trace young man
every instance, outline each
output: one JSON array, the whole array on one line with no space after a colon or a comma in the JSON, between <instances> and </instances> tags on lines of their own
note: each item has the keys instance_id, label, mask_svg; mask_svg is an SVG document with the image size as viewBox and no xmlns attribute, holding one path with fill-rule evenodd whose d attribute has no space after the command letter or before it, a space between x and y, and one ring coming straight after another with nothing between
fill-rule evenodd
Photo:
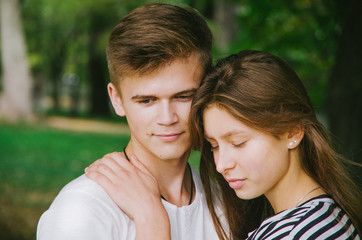
<instances>
[{"instance_id":1,"label":"young man","mask_svg":"<svg viewBox=\"0 0 362 240\"><path fill-rule=\"evenodd\" d=\"M114 153L104 156L99 167L109 174L93 176L96 181L105 183L103 188L89 178L82 176L68 184L59 194L50 207L42 216L39 222L37 236L39 240L50 239L158 239L170 237L174 239L219 239L207 207L199 174L187 164L190 151L190 133L188 127L188 118L193 95L198 87L205 72L211 65L211 55L212 35L206 23L200 15L193 10L170 5L154 4L137 8L126 16L112 31L107 48L107 57L111 81L108 87L109 94L116 113L120 116L126 116L131 132L131 138L123 153ZM150 201L162 201L163 207L156 209L141 209L133 210L121 205L122 211L106 192L120 180L116 171L122 171L123 167L115 163L115 159L124 158L132 155L138 158L153 177L149 181L157 181L161 196L141 195L129 196L127 191L116 192L117 196L131 198L135 201L146 198ZM161 235L153 235L157 226L157 218L153 217L152 211L162 211L161 217L169 217L170 226L158 226L162 229L169 229L169 231L161 231ZM131 167L128 161L124 169ZM129 212L138 214L128 216Z\"/></svg>"}]
</instances>

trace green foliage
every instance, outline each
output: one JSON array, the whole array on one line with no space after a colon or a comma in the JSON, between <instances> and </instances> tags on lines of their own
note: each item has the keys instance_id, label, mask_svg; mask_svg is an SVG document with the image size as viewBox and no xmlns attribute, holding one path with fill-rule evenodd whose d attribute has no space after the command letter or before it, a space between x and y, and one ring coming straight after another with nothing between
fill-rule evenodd
<instances>
[{"instance_id":1,"label":"green foliage","mask_svg":"<svg viewBox=\"0 0 362 240\"><path fill-rule=\"evenodd\" d=\"M276 0L272 1L252 0L234 0L237 7L236 16L238 24L238 30L234 39L230 45L230 52L233 53L245 49L253 49L267 51L277 55L289 63L296 71L306 86L314 104L319 106L324 104L325 97L325 92L330 70L334 62L336 47L336 35L340 32L340 27L336 17L336 8L334 1L326 1L294 0L290 1Z\"/></svg>"}]
</instances>

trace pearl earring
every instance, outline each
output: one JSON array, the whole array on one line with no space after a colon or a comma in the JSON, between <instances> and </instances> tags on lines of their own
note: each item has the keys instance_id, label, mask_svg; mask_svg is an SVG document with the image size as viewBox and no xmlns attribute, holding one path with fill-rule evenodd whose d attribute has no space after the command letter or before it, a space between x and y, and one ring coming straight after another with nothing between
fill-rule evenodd
<instances>
[{"instance_id":1,"label":"pearl earring","mask_svg":"<svg viewBox=\"0 0 362 240\"><path fill-rule=\"evenodd\" d=\"M295 140L289 143L289 147L293 147L294 144L297 143L297 140Z\"/></svg>"}]
</instances>

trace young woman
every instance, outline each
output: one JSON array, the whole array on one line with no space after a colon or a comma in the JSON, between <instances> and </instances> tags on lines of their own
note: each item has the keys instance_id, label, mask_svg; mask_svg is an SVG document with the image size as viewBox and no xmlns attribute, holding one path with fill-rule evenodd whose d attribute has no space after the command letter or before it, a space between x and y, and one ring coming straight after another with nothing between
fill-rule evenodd
<instances>
[{"instance_id":1,"label":"young woman","mask_svg":"<svg viewBox=\"0 0 362 240\"><path fill-rule=\"evenodd\" d=\"M263 52L246 50L221 60L214 69L206 78L195 96L190 116L191 130L195 147L202 150L200 172L207 196L209 206L215 225L222 229L217 217L214 212L210 179L216 181L221 189L228 220L233 239L314 239L360 239L362 218L361 195L358 189L350 179L340 163L342 158L331 148L329 137L324 127L317 119L310 100L302 83L294 71L284 62L276 56ZM245 206L238 199L257 199L253 207L245 210L248 214L255 209L264 210L263 216L269 216L263 221L260 217L260 226L245 236L241 227L248 222L244 214L236 210ZM274 212L270 215L271 207Z\"/></svg>"},{"instance_id":2,"label":"young woman","mask_svg":"<svg viewBox=\"0 0 362 240\"><path fill-rule=\"evenodd\" d=\"M200 172L206 195L208 206L220 239L360 239L362 218L361 194L341 165L342 158L331 148L329 137L324 127L317 119L310 100L302 83L294 71L284 62L276 56L263 52L247 50L220 60L214 69L208 74L194 98L190 116L190 125L194 148L201 150ZM110 174L102 170L102 165L98 160L88 171L97 171L104 175L119 176L123 174L127 177L117 183L109 193L120 207L127 207L126 211L130 215L143 198L142 207L148 209L155 207L147 200L149 195L159 198L157 183L148 177L149 172L132 156L131 163L120 157L114 160L124 169ZM228 227L215 210L215 196L220 192L222 196ZM141 196L135 202L133 196L126 199L117 198L117 189L126 189ZM153 231L163 231L161 227Z\"/></svg>"}]
</instances>

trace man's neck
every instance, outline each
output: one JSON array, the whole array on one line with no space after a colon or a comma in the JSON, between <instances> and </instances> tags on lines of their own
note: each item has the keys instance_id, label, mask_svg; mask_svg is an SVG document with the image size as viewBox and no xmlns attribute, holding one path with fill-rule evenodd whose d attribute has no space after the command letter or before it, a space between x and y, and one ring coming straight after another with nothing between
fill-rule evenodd
<instances>
[{"instance_id":1,"label":"man's neck","mask_svg":"<svg viewBox=\"0 0 362 240\"><path fill-rule=\"evenodd\" d=\"M145 165L158 182L161 195L163 196L166 201L170 203L179 207L184 206L189 204L190 196L191 192L191 172L187 166L187 162L190 154L190 150L183 155L179 158L171 159L161 159L157 156L149 151L142 149L142 147L138 147L130 141L126 149L126 152L129 157L133 154L137 157L137 159Z\"/></svg>"}]
</instances>

